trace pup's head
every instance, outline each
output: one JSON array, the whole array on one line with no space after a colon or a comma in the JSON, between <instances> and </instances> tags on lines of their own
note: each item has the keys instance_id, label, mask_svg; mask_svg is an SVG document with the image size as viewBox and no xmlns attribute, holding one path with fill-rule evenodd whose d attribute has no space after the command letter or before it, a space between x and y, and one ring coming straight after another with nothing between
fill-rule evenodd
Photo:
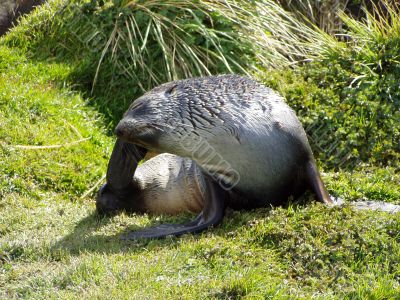
<instances>
[{"instance_id":1,"label":"pup's head","mask_svg":"<svg viewBox=\"0 0 400 300\"><path fill-rule=\"evenodd\" d=\"M114 215L119 213L123 211L130 212L143 212L142 204L143 198L140 189L133 185L122 195L118 196L115 192L111 190L109 185L105 184L100 189L97 195L96 200L96 206L97 212L101 215Z\"/></svg>"}]
</instances>

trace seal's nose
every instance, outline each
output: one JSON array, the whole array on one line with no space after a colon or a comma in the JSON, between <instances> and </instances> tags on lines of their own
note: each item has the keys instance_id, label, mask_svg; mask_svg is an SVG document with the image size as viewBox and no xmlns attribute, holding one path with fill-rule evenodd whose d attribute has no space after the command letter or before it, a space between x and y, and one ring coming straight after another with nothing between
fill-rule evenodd
<instances>
[{"instance_id":1,"label":"seal's nose","mask_svg":"<svg viewBox=\"0 0 400 300\"><path fill-rule=\"evenodd\" d=\"M123 138L125 135L125 130L124 130L122 125L120 124L119 123L115 129L115 133L118 138Z\"/></svg>"}]
</instances>

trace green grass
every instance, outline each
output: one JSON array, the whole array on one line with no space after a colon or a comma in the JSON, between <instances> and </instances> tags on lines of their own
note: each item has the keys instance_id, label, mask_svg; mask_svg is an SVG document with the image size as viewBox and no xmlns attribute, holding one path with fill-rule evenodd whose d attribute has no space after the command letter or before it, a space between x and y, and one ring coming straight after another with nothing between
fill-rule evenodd
<instances>
[{"instance_id":1,"label":"green grass","mask_svg":"<svg viewBox=\"0 0 400 300\"><path fill-rule=\"evenodd\" d=\"M46 62L50 61L68 64L72 70L67 79L87 97L91 99L90 104L103 114L110 128L114 127L132 100L142 95L144 91L167 81L196 76L231 73L250 74L257 71L259 67L268 68L287 66L299 60L314 58L321 56L320 49L336 43L334 38L307 25L282 9L277 3L271 0L248 1L244 0L211 1L203 0L198 1L182 0L158 1L139 0L135 1L123 0L51 0L22 20L2 41L9 46L26 50L32 59Z\"/></svg>"},{"instance_id":2,"label":"green grass","mask_svg":"<svg viewBox=\"0 0 400 300\"><path fill-rule=\"evenodd\" d=\"M90 93L100 54L82 46L63 26L71 26L53 14L52 5L62 1L54 0L25 20L0 42L0 298L59 299L93 298L108 299L241 299L287 298L348 299L400 299L400 215L371 211L355 211L348 207L330 209L303 196L299 203L283 207L235 212L229 211L221 226L200 234L162 240L130 242L121 241L120 236L128 231L163 222L180 222L193 217L188 215L173 217L122 214L111 218L100 218L95 211L94 198L99 182L104 174L114 141L110 131L139 88L109 66L104 65L95 90ZM347 81L364 73L365 69L348 70L347 63L354 56L350 49L334 57L288 72L264 70L259 77L285 95L307 125L323 122L336 113L340 103L355 99L360 102L368 91L361 85L349 92ZM345 170L327 168L330 157L320 154L320 164L326 167L322 175L331 194L344 198L348 202L360 199L380 200L400 204L400 174L398 164L373 164L374 160L353 164ZM329 136L318 146L323 149L339 138L340 142L351 142L339 114ZM396 152L398 126L394 123L376 133L387 149ZM361 62L368 63L385 54L356 43ZM392 87L399 73L394 64L392 78L382 76L379 88ZM399 102L388 102L381 106L395 108L389 118L376 118L386 122L396 118ZM397 43L392 44L388 34L381 38L396 55ZM107 30L109 23L94 19L102 30ZM329 59L339 62L338 68L330 68ZM339 94L344 86L350 96ZM394 93L393 101L397 101L399 93ZM360 117L353 125L364 122ZM352 118L345 118L348 125Z\"/></svg>"},{"instance_id":3,"label":"green grass","mask_svg":"<svg viewBox=\"0 0 400 300\"><path fill-rule=\"evenodd\" d=\"M107 134L104 118L89 105L90 101L71 89L66 83L73 68L61 63L38 62L27 58L22 51L0 46L0 216L0 298L107 298L195 299L280 298L397 299L400 292L400 223L398 215L368 211L353 211L349 207L330 209L318 204L291 205L285 208L263 209L250 212L229 212L222 225L199 235L155 241L123 242L119 236L130 230L164 221L176 222L191 216L176 217L125 215L102 219L96 216L92 192L88 197L81 198L104 174L113 141ZM362 197L400 203L399 172L392 168L359 168L352 172L324 173L324 178L331 192L349 201ZM65 145L58 148L18 148L17 146L44 146Z\"/></svg>"}]
</instances>

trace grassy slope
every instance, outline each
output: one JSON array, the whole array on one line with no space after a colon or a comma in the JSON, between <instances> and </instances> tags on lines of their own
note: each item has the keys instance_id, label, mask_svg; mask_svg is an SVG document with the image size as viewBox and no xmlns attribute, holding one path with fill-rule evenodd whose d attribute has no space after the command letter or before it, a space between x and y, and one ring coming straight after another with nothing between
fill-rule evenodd
<instances>
[{"instance_id":1,"label":"grassy slope","mask_svg":"<svg viewBox=\"0 0 400 300\"><path fill-rule=\"evenodd\" d=\"M220 227L199 235L159 241L124 243L118 237L127 230L163 221L175 222L189 216L175 218L121 215L110 219L97 219L92 198L79 199L103 175L112 145L112 138L107 136L103 119L88 105L86 100L65 83L73 67L59 63L39 62L26 58L25 53L0 45L0 267L0 297L59 298L93 297L106 298L211 298L232 299L246 295L250 297L276 297L365 298L397 298L400 292L400 225L399 216L376 212L354 212L350 208L328 209L316 203L285 208L263 209L252 212L231 212ZM392 169L360 169L351 173L325 173L324 177L330 190L348 200L364 197L400 203L399 181L400 175ZM15 145L63 145L75 141L80 143L56 149L17 149Z\"/></svg>"}]
</instances>

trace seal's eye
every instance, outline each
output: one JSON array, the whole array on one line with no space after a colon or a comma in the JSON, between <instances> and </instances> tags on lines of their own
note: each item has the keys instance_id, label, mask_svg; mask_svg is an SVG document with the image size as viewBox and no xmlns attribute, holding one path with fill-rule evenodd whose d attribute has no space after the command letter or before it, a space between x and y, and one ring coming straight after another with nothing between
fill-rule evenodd
<instances>
[{"instance_id":1,"label":"seal's eye","mask_svg":"<svg viewBox=\"0 0 400 300\"><path fill-rule=\"evenodd\" d=\"M148 115L152 113L152 109L150 103L149 103L145 101L141 101L136 103L135 102L133 103L127 113L127 116L130 116L135 118L137 117L144 116Z\"/></svg>"},{"instance_id":2,"label":"seal's eye","mask_svg":"<svg viewBox=\"0 0 400 300\"><path fill-rule=\"evenodd\" d=\"M144 102L142 101L135 101L130 105L129 110L133 110L140 109L143 105L144 107Z\"/></svg>"}]
</instances>

